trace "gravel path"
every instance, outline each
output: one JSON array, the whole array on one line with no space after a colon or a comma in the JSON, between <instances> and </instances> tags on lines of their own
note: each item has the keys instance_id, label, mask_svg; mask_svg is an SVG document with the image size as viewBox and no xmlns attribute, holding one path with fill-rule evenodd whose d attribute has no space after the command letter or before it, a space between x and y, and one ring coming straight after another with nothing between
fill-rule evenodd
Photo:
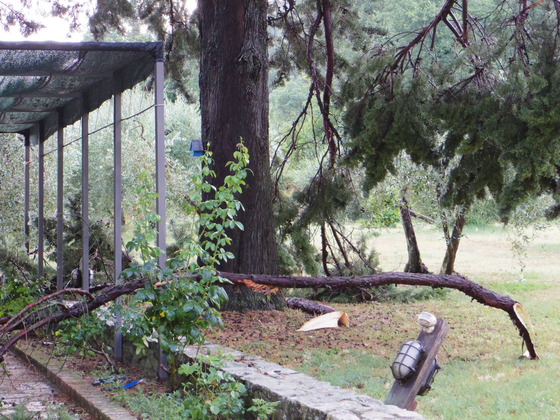
<instances>
[{"instance_id":1,"label":"gravel path","mask_svg":"<svg viewBox=\"0 0 560 420\"><path fill-rule=\"evenodd\" d=\"M92 418L83 410L74 404L55 386L46 380L44 376L37 372L35 368L22 361L10 353L6 353L4 362L0 368L0 418L10 418L16 413L16 409L22 410L22 405L28 412L37 414L32 418L68 418L88 420Z\"/></svg>"}]
</instances>

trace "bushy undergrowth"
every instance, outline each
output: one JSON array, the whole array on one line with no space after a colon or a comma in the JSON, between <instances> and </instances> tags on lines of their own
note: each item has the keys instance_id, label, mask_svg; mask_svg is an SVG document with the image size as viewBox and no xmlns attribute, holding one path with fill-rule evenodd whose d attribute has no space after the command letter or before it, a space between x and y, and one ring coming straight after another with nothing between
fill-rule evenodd
<instances>
[{"instance_id":1,"label":"bushy undergrowth","mask_svg":"<svg viewBox=\"0 0 560 420\"><path fill-rule=\"evenodd\" d=\"M18 252L10 251L0 245L0 316L14 315L26 306L39 298L50 286L42 279L36 280L37 276L37 268L30 262L28 257Z\"/></svg>"},{"instance_id":2,"label":"bushy undergrowth","mask_svg":"<svg viewBox=\"0 0 560 420\"><path fill-rule=\"evenodd\" d=\"M216 356L200 356L198 360L191 364L184 364L179 368L179 372L186 380L180 389L168 393L150 394L140 388L133 392L123 389L122 385L115 381L104 384L102 389L110 393L114 400L134 413L139 418L144 420L153 419L179 419L198 420L215 419L230 420L253 419L267 419L275 410L279 402L268 402L259 398L250 398L246 387L235 379L232 375L220 369L224 359ZM100 377L111 377L115 372L102 372L94 372Z\"/></svg>"}]
</instances>

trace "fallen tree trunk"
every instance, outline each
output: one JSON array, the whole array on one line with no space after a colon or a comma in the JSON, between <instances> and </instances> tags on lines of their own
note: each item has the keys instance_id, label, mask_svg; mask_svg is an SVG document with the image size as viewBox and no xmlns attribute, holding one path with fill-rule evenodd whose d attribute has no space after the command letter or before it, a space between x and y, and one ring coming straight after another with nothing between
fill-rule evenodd
<instances>
[{"instance_id":1,"label":"fallen tree trunk","mask_svg":"<svg viewBox=\"0 0 560 420\"><path fill-rule=\"evenodd\" d=\"M320 288L337 289L372 288L384 285L395 284L426 286L437 288L449 288L458 290L482 304L503 310L508 314L519 331L531 359L538 358L529 330L517 313L517 309L521 307L519 303L509 297L492 291L464 277L455 275L441 275L418 273L389 272L356 277L295 277L218 272L220 276L239 286L243 285L253 288L257 287L260 292L266 292L263 286L275 290L281 288ZM80 317L125 294L131 294L146 286L149 280L141 279L102 289L95 297L90 295L88 301L67 308L58 304L60 310L54 314L46 311L43 317L39 316L32 322L27 322L26 313L37 307L38 303L31 304L19 314L12 318L0 328L0 340L8 339L0 348L0 362L10 346L36 329L55 324L65 319ZM39 302L54 302L63 293L77 293L72 289L66 289L41 299ZM12 336L8 335L16 330L23 330Z\"/></svg>"},{"instance_id":2,"label":"fallen tree trunk","mask_svg":"<svg viewBox=\"0 0 560 420\"><path fill-rule=\"evenodd\" d=\"M106 287L101 293L94 297L87 292L84 292L80 289L65 289L46 296L36 302L30 304L16 315L3 324L0 330L0 340L7 338L7 341L0 346L0 363L4 360L3 356L11 346L34 331L49 325L55 325L60 322L67 319L80 317L97 309L105 304L115 300L122 295L131 294L145 287L148 282L145 278L140 280L124 283L122 285ZM89 301L78 303L68 308L58 301L61 296L65 295L78 294L86 294L90 297ZM12 336L9 334L20 329L20 332ZM59 309L53 314L53 307Z\"/></svg>"},{"instance_id":3,"label":"fallen tree trunk","mask_svg":"<svg viewBox=\"0 0 560 420\"><path fill-rule=\"evenodd\" d=\"M309 299L292 297L290 298L286 298L286 302L287 306L291 308L300 310L307 313L314 315L321 315L332 312L336 312L336 309L332 307Z\"/></svg>"},{"instance_id":4,"label":"fallen tree trunk","mask_svg":"<svg viewBox=\"0 0 560 420\"><path fill-rule=\"evenodd\" d=\"M531 359L539 359L527 327L516 311L521 305L510 297L492 291L462 276L456 275L439 275L426 273L387 272L383 273L354 277L296 277L261 275L248 275L232 273L220 273L221 276L235 283L247 283L251 282L275 288L323 288L334 289L375 288L383 285L396 284L424 286L429 286L435 288L449 288L458 290L482 304L505 311L519 331Z\"/></svg>"}]
</instances>

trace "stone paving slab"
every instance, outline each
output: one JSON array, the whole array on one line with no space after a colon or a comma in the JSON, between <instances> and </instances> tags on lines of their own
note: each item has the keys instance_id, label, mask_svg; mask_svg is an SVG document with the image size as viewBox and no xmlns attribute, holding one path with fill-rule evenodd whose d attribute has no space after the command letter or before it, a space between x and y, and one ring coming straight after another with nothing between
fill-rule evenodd
<instances>
[{"instance_id":1,"label":"stone paving slab","mask_svg":"<svg viewBox=\"0 0 560 420\"><path fill-rule=\"evenodd\" d=\"M3 369L0 373L0 417L8 417L15 413L16 407L23 406L30 412L39 414L46 411L48 406L57 404L57 396L61 393L59 389L49 382L40 374L34 369L26 365L12 354L7 352L3 365Z\"/></svg>"}]
</instances>

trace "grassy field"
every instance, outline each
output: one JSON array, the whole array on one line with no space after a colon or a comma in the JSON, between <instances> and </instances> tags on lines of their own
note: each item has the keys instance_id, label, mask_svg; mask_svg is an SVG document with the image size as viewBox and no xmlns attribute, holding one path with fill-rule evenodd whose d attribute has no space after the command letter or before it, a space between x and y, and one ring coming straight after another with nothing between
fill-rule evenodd
<instances>
[{"instance_id":1,"label":"grassy field","mask_svg":"<svg viewBox=\"0 0 560 420\"><path fill-rule=\"evenodd\" d=\"M468 228L461 243L456 266L458 272L494 291L511 296L522 304L530 316L540 360L534 361L518 359L524 350L516 330L504 312L480 305L459 292L449 291L445 297L409 304L391 303L375 305L390 322L380 323L379 330L373 333L364 328L363 334L376 334L379 344L370 351L355 349L313 349L306 351L299 369L337 385L354 389L384 400L392 384L388 367L403 341L417 337L418 329L413 316L425 310L447 320L451 328L438 357L443 369L436 378L433 389L426 397L419 397L418 411L426 417L433 419L560 419L560 315L558 311L560 299L560 226L555 226L543 231L536 232L533 239L526 247L526 257L522 265L518 253L512 250L512 241L521 237L518 233L505 231L502 227L487 227L483 229ZM371 240L380 254L381 265L384 271L402 271L407 259L403 233L399 230L388 230ZM440 233L428 227L416 232L424 261L431 271L438 272L444 253L444 243ZM370 310L371 305L339 306L340 309L353 313L354 317Z\"/></svg>"}]
</instances>

